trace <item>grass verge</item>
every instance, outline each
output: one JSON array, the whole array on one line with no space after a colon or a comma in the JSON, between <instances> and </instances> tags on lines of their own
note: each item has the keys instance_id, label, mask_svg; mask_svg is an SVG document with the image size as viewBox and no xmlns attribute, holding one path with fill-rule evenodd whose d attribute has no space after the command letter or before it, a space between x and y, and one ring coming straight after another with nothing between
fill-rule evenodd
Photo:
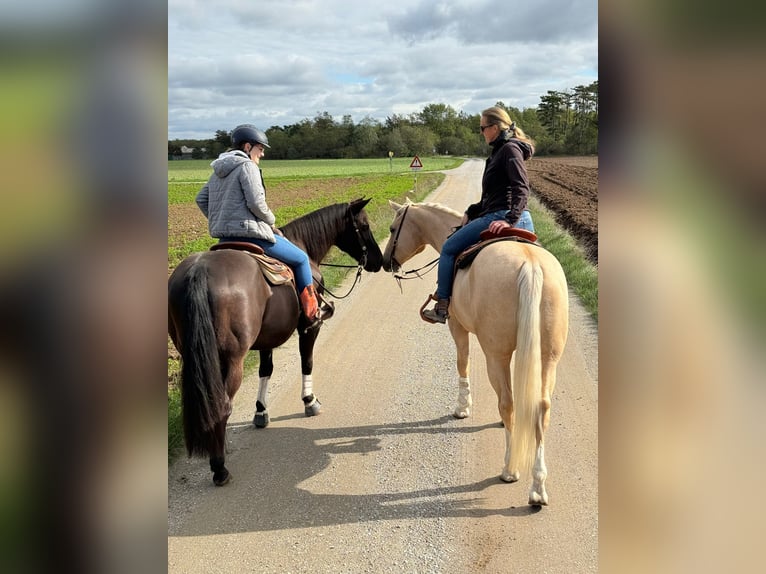
<instances>
[{"instance_id":1,"label":"grass verge","mask_svg":"<svg viewBox=\"0 0 766 574\"><path fill-rule=\"evenodd\" d=\"M558 226L553 213L533 197L528 205L533 218L536 233L541 244L557 258L564 269L569 287L578 297L595 321L598 321L598 271L596 266L587 259L584 251L570 234Z\"/></svg>"}]
</instances>

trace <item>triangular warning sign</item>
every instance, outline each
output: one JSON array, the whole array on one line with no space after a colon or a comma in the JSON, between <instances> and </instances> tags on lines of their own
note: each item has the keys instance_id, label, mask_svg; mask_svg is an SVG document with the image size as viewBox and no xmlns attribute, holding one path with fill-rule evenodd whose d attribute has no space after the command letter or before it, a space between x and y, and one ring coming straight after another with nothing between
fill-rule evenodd
<instances>
[{"instance_id":1,"label":"triangular warning sign","mask_svg":"<svg viewBox=\"0 0 766 574\"><path fill-rule=\"evenodd\" d=\"M415 168L421 168L423 167L421 162L418 156L415 156L410 165L410 168L414 169Z\"/></svg>"}]
</instances>

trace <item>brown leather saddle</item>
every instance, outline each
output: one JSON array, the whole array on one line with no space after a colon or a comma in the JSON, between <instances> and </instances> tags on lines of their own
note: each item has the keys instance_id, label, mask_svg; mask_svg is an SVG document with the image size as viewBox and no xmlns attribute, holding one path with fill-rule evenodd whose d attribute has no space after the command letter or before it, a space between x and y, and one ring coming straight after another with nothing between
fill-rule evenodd
<instances>
[{"instance_id":1,"label":"brown leather saddle","mask_svg":"<svg viewBox=\"0 0 766 574\"><path fill-rule=\"evenodd\" d=\"M480 241L469 247L456 257L455 264L455 271L469 267L475 258L482 249L491 244L500 241L513 241L532 244L542 248L535 233L519 228L505 228L501 232L496 234L491 232L487 229L480 234Z\"/></svg>"},{"instance_id":2,"label":"brown leather saddle","mask_svg":"<svg viewBox=\"0 0 766 574\"><path fill-rule=\"evenodd\" d=\"M211 252L224 249L231 249L244 251L254 258L259 265L264 277L270 284L275 286L282 285L289 282L294 282L294 275L292 269L287 265L280 261L265 254L262 248L255 244L243 241L229 241L225 242L220 242L210 247Z\"/></svg>"}]
</instances>

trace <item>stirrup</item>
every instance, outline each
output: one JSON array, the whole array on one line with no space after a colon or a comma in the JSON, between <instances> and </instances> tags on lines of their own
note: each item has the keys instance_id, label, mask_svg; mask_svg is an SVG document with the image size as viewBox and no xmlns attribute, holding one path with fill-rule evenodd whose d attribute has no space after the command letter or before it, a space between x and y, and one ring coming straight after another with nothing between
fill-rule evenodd
<instances>
[{"instance_id":1,"label":"stirrup","mask_svg":"<svg viewBox=\"0 0 766 574\"><path fill-rule=\"evenodd\" d=\"M334 302L328 300L324 298L322 294L317 291L316 293L318 300L319 304L319 315L322 322L329 319L334 315L335 307Z\"/></svg>"},{"instance_id":2,"label":"stirrup","mask_svg":"<svg viewBox=\"0 0 766 574\"><path fill-rule=\"evenodd\" d=\"M446 311L444 315L437 313L435 309L424 309L432 300L438 303L439 299L433 294L429 295L429 296L421 307L419 313L422 320L432 324L445 324L450 315Z\"/></svg>"}]
</instances>

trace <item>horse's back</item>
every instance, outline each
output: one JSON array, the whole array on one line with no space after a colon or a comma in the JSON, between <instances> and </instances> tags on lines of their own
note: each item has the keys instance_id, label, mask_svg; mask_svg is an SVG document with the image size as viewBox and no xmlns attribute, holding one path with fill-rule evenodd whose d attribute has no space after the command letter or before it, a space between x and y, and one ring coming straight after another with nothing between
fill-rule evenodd
<instances>
[{"instance_id":1,"label":"horse's back","mask_svg":"<svg viewBox=\"0 0 766 574\"><path fill-rule=\"evenodd\" d=\"M564 346L568 325L568 292L566 278L560 263L550 252L538 246L521 242L503 241L488 246L479 253L470 267L458 272L454 284L451 314L468 330L478 336L483 345L496 343L501 346L515 347L517 324L518 303L521 297L521 289L527 288L519 276L539 269L542 277L541 309L541 327L544 338L558 350Z\"/></svg>"},{"instance_id":2,"label":"horse's back","mask_svg":"<svg viewBox=\"0 0 766 574\"><path fill-rule=\"evenodd\" d=\"M262 319L271 291L255 261L248 253L232 250L219 250L192 254L180 263L169 279L169 312L172 321L177 328L182 320L187 298L192 295L190 291L190 281L193 276L202 276L205 286L205 295L210 306L216 332L219 334L219 343L224 347L240 348L248 340L250 345L259 333Z\"/></svg>"}]
</instances>

